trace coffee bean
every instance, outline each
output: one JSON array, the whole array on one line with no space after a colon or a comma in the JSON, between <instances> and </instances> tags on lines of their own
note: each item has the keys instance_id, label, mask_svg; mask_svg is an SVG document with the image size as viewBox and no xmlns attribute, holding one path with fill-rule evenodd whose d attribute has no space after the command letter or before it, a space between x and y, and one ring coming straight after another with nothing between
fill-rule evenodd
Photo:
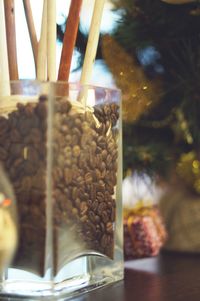
<instances>
[{"instance_id":1,"label":"coffee bean","mask_svg":"<svg viewBox=\"0 0 200 301\"><path fill-rule=\"evenodd\" d=\"M72 150L73 156L78 157L80 156L81 150L79 146L77 145L75 145Z\"/></svg>"},{"instance_id":2,"label":"coffee bean","mask_svg":"<svg viewBox=\"0 0 200 301\"><path fill-rule=\"evenodd\" d=\"M37 106L35 112L36 110L36 114L40 117L39 118L43 119L46 118L47 114L47 103L46 105L45 100L40 102L39 103Z\"/></svg>"},{"instance_id":3,"label":"coffee bean","mask_svg":"<svg viewBox=\"0 0 200 301\"><path fill-rule=\"evenodd\" d=\"M113 223L112 222L108 222L106 225L106 229L107 233L112 233L113 231Z\"/></svg>"},{"instance_id":4,"label":"coffee bean","mask_svg":"<svg viewBox=\"0 0 200 301\"><path fill-rule=\"evenodd\" d=\"M97 200L93 201L93 202L91 206L93 211L94 211L95 213L98 208L98 204L99 206L98 200Z\"/></svg>"},{"instance_id":5,"label":"coffee bean","mask_svg":"<svg viewBox=\"0 0 200 301\"><path fill-rule=\"evenodd\" d=\"M98 210L97 211L100 216L101 216L104 209L106 209L106 203L102 202L98 205Z\"/></svg>"},{"instance_id":6,"label":"coffee bean","mask_svg":"<svg viewBox=\"0 0 200 301\"><path fill-rule=\"evenodd\" d=\"M96 198L96 188L95 184L91 184L90 189L90 196L92 200L95 200Z\"/></svg>"},{"instance_id":7,"label":"coffee bean","mask_svg":"<svg viewBox=\"0 0 200 301\"><path fill-rule=\"evenodd\" d=\"M102 217L103 222L106 223L109 221L109 218L106 210L104 210L101 215Z\"/></svg>"},{"instance_id":8,"label":"coffee bean","mask_svg":"<svg viewBox=\"0 0 200 301\"><path fill-rule=\"evenodd\" d=\"M21 138L19 131L15 129L13 129L10 133L10 138L11 142L15 142L13 143L17 142L20 142Z\"/></svg>"},{"instance_id":9,"label":"coffee bean","mask_svg":"<svg viewBox=\"0 0 200 301\"><path fill-rule=\"evenodd\" d=\"M71 104L68 100L62 99L64 100L60 101L59 105L59 109L58 111L62 113L68 113L71 109L72 105Z\"/></svg>"},{"instance_id":10,"label":"coffee bean","mask_svg":"<svg viewBox=\"0 0 200 301\"><path fill-rule=\"evenodd\" d=\"M9 123L8 123L6 118L1 116L0 117L0 136L3 136L9 129Z\"/></svg>"},{"instance_id":11,"label":"coffee bean","mask_svg":"<svg viewBox=\"0 0 200 301\"><path fill-rule=\"evenodd\" d=\"M78 210L80 207L81 202L80 198L77 198L77 196L74 200L75 205Z\"/></svg>"},{"instance_id":12,"label":"coffee bean","mask_svg":"<svg viewBox=\"0 0 200 301\"><path fill-rule=\"evenodd\" d=\"M101 148L105 148L106 146L106 141L104 137L105 136L99 136L97 139L97 145Z\"/></svg>"},{"instance_id":13,"label":"coffee bean","mask_svg":"<svg viewBox=\"0 0 200 301\"><path fill-rule=\"evenodd\" d=\"M67 185L71 183L72 179L72 174L70 169L66 168L64 170L64 176L65 182Z\"/></svg>"},{"instance_id":14,"label":"coffee bean","mask_svg":"<svg viewBox=\"0 0 200 301\"><path fill-rule=\"evenodd\" d=\"M4 149L6 148L0 147L0 160L2 161L6 160L6 159L8 155L8 152Z\"/></svg>"},{"instance_id":15,"label":"coffee bean","mask_svg":"<svg viewBox=\"0 0 200 301\"><path fill-rule=\"evenodd\" d=\"M82 130L82 126L81 128L82 122L80 118L75 118L74 122L76 127L81 130Z\"/></svg>"},{"instance_id":16,"label":"coffee bean","mask_svg":"<svg viewBox=\"0 0 200 301\"><path fill-rule=\"evenodd\" d=\"M109 237L105 234L104 233L101 239L101 245L104 249L105 248L108 242L108 241L107 237Z\"/></svg>"},{"instance_id":17,"label":"coffee bean","mask_svg":"<svg viewBox=\"0 0 200 301\"><path fill-rule=\"evenodd\" d=\"M88 210L88 206L86 202L81 202L80 207L81 215L85 215L86 214Z\"/></svg>"},{"instance_id":18,"label":"coffee bean","mask_svg":"<svg viewBox=\"0 0 200 301\"><path fill-rule=\"evenodd\" d=\"M93 180L92 174L89 172L87 174L86 172L85 179L86 184L91 184Z\"/></svg>"},{"instance_id":19,"label":"coffee bean","mask_svg":"<svg viewBox=\"0 0 200 301\"><path fill-rule=\"evenodd\" d=\"M88 215L91 221L94 223L96 222L96 216L94 212L90 210L88 213Z\"/></svg>"},{"instance_id":20,"label":"coffee bean","mask_svg":"<svg viewBox=\"0 0 200 301\"><path fill-rule=\"evenodd\" d=\"M85 223L88 219L87 215L83 215L80 219L81 222Z\"/></svg>"},{"instance_id":21,"label":"coffee bean","mask_svg":"<svg viewBox=\"0 0 200 301\"><path fill-rule=\"evenodd\" d=\"M101 179L101 174L100 170L96 168L95 171L95 176L97 181Z\"/></svg>"},{"instance_id":22,"label":"coffee bean","mask_svg":"<svg viewBox=\"0 0 200 301\"><path fill-rule=\"evenodd\" d=\"M104 195L105 194L99 191L98 193L97 191L96 197L99 202L103 202L105 198Z\"/></svg>"},{"instance_id":23,"label":"coffee bean","mask_svg":"<svg viewBox=\"0 0 200 301\"><path fill-rule=\"evenodd\" d=\"M112 156L109 154L106 159L106 163L109 170L110 165L111 167L112 161Z\"/></svg>"},{"instance_id":24,"label":"coffee bean","mask_svg":"<svg viewBox=\"0 0 200 301\"><path fill-rule=\"evenodd\" d=\"M63 134L68 134L69 132L69 127L65 124L63 125L62 125L60 129Z\"/></svg>"}]
</instances>

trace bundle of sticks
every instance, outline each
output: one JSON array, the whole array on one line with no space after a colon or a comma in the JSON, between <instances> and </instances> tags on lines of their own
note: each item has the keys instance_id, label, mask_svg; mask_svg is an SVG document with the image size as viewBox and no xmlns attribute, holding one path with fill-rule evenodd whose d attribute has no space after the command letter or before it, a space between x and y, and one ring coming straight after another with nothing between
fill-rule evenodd
<instances>
[{"instance_id":1,"label":"bundle of sticks","mask_svg":"<svg viewBox=\"0 0 200 301\"><path fill-rule=\"evenodd\" d=\"M70 8L65 31L62 51L59 68L57 77L56 64L56 0L43 0L43 9L40 36L39 41L37 40L30 0L22 0L24 7L26 19L30 37L35 65L36 73L36 78L41 81L68 81L70 72L71 62L76 40L80 17L81 8L82 4L82 0L71 0ZM2 83L11 80L19 80L17 59L16 40L15 17L15 0L0 0L0 95L5 95L9 93L9 91L3 91L3 87ZM87 85L90 81L92 73L92 69L96 54L98 44L100 27L105 0L95 0L94 9L90 28L88 41L80 81L81 85Z\"/></svg>"}]
</instances>

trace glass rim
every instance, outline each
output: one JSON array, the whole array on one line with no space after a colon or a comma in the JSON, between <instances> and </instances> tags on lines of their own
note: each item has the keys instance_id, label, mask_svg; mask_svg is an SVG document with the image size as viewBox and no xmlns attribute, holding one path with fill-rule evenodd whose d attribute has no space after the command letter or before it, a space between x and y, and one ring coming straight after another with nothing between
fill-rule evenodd
<instances>
[{"instance_id":1,"label":"glass rim","mask_svg":"<svg viewBox=\"0 0 200 301\"><path fill-rule=\"evenodd\" d=\"M9 83L14 84L18 84L18 83L26 85L26 84L31 83L35 84L36 85L67 85L73 90L82 89L80 88L86 87L89 89L94 89L98 90L107 91L111 93L113 92L121 94L121 89L114 87L111 88L103 86L92 84L84 84L84 85L79 82L75 82L57 81L43 81L35 79L20 79L18 80L13 80L5 81L1 81L1 84L7 84Z\"/></svg>"}]
</instances>

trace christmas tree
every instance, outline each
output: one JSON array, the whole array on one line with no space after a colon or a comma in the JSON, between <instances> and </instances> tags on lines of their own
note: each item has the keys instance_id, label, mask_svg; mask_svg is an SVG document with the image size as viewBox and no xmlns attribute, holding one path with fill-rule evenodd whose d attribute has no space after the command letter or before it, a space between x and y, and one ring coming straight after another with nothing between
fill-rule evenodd
<instances>
[{"instance_id":1,"label":"christmas tree","mask_svg":"<svg viewBox=\"0 0 200 301\"><path fill-rule=\"evenodd\" d=\"M129 168L152 175L156 174L162 177L169 177L169 173L174 172L195 192L200 192L200 79L200 8L199 3L191 0L113 0L115 7L121 14L121 19L112 37L107 36L103 37L102 48L103 55L110 69L113 73L117 84L122 90L124 111L124 165L125 171Z\"/></svg>"}]
</instances>

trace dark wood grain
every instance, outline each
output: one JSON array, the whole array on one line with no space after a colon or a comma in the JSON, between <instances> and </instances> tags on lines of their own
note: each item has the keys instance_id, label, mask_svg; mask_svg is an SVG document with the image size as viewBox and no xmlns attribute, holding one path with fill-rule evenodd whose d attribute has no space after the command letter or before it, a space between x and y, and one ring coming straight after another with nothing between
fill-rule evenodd
<instances>
[{"instance_id":1,"label":"dark wood grain","mask_svg":"<svg viewBox=\"0 0 200 301\"><path fill-rule=\"evenodd\" d=\"M85 294L78 298L72 299L78 301L129 301L200 301L200 255L173 253L163 253L160 257L128 261L125 264L125 279L122 281L108 287L96 290L90 293Z\"/></svg>"}]
</instances>

